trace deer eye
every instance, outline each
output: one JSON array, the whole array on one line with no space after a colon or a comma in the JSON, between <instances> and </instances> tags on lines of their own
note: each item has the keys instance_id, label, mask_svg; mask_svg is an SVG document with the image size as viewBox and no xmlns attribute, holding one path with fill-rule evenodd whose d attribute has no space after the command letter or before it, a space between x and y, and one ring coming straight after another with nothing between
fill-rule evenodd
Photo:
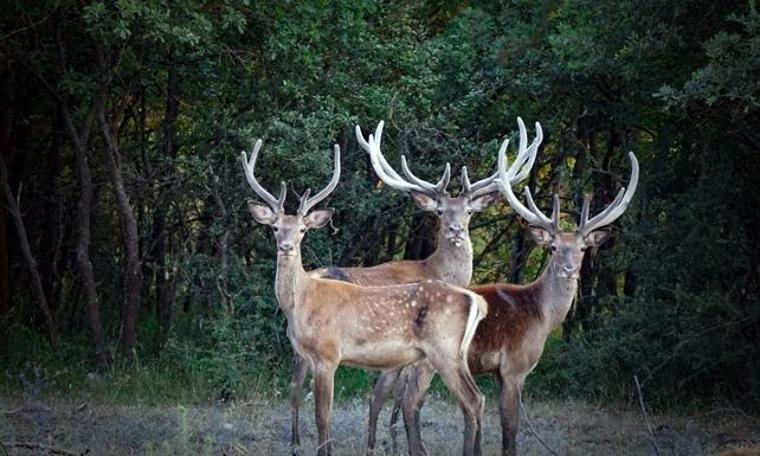
<instances>
[{"instance_id":1,"label":"deer eye","mask_svg":"<svg viewBox=\"0 0 760 456\"><path fill-rule=\"evenodd\" d=\"M302 233L305 233L307 231L307 227L303 226L305 227L301 227L299 231Z\"/></svg>"},{"instance_id":2,"label":"deer eye","mask_svg":"<svg viewBox=\"0 0 760 456\"><path fill-rule=\"evenodd\" d=\"M278 232L279 231L279 227L275 226L272 226L272 228L274 232Z\"/></svg>"},{"instance_id":3,"label":"deer eye","mask_svg":"<svg viewBox=\"0 0 760 456\"><path fill-rule=\"evenodd\" d=\"M442 208L438 208L437 210L437 214L440 216L442 216L444 214L444 210Z\"/></svg>"},{"instance_id":4,"label":"deer eye","mask_svg":"<svg viewBox=\"0 0 760 456\"><path fill-rule=\"evenodd\" d=\"M552 252L556 252L557 249L556 245L553 244L549 246L550 251Z\"/></svg>"},{"instance_id":5,"label":"deer eye","mask_svg":"<svg viewBox=\"0 0 760 456\"><path fill-rule=\"evenodd\" d=\"M466 214L471 214L473 213L473 209L472 208L468 208L466 212L468 213Z\"/></svg>"}]
</instances>

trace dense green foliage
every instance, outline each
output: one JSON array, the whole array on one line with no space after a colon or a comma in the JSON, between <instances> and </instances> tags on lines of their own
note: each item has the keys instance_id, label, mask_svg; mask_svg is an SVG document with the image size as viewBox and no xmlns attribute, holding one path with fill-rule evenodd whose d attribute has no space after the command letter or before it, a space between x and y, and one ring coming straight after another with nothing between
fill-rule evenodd
<instances>
[{"instance_id":1,"label":"dense green foliage","mask_svg":"<svg viewBox=\"0 0 760 456\"><path fill-rule=\"evenodd\" d=\"M0 216L0 282L11 285L0 290L0 362L4 390L45 380L53 391L97 391L116 399L137 393L143 399L231 398L252 390L282 393L291 352L273 294L275 247L267 228L254 225L245 208L251 193L243 179L237 155L259 137L265 138L259 171L268 189L285 179L295 191L324 186L331 170L331 144L338 142L344 151L342 181L329 204L337 209L332 228L310 233L303 248L306 265L372 265L394 258L420 258L431 252L434 226L405 196L380 186L352 134L355 123L369 130L385 118L385 151L393 163L404 152L422 176L437 177L446 161L482 177L492 172L500 139L516 131L515 117L542 122L546 136L529 183L542 207L559 191L568 223L573 223L584 192L594 193L593 211L609 202L628 174L625 152L634 149L642 165L642 181L632 207L615 226L616 236L584 263L580 296L560 335L552 341L527 387L535 394L627 400L637 374L649 398L667 406L723 398L760 407L760 241L760 132L760 17L753 2L606 1L414 2L268 2L134 1L94 2L87 6L65 1L15 2L0 11L1 98L0 153L8 165L11 189L19 191L24 223L61 342L50 346L11 215ZM75 166L76 147L63 117L68 110L80 129L101 104L119 147L118 165L138 228L141 282L135 358L98 370L90 354L87 297L76 257L81 177ZM106 342L114 353L122 333L126 227L109 172L106 136L96 120L85 148L94 179L91 252ZM475 282L532 280L546 256L524 239L523 228L504 204L474 219ZM353 390L366 388L372 377L352 370L335 383Z\"/></svg>"}]
</instances>

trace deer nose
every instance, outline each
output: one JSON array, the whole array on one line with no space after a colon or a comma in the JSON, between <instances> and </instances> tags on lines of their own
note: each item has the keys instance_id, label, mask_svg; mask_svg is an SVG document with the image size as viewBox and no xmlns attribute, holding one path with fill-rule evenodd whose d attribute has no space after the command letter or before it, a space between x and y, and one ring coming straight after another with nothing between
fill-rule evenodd
<instances>
[{"instance_id":1,"label":"deer nose","mask_svg":"<svg viewBox=\"0 0 760 456\"><path fill-rule=\"evenodd\" d=\"M574 272L576 268L575 267L574 265L564 265L563 268L564 271L568 273L570 273Z\"/></svg>"},{"instance_id":2,"label":"deer nose","mask_svg":"<svg viewBox=\"0 0 760 456\"><path fill-rule=\"evenodd\" d=\"M292 242L289 242L285 241L287 242L282 242L280 245L280 250L284 252L289 252L293 250L294 248L294 246Z\"/></svg>"},{"instance_id":3,"label":"deer nose","mask_svg":"<svg viewBox=\"0 0 760 456\"><path fill-rule=\"evenodd\" d=\"M463 226L460 224L451 224L450 227L450 231L457 234L463 232Z\"/></svg>"}]
</instances>

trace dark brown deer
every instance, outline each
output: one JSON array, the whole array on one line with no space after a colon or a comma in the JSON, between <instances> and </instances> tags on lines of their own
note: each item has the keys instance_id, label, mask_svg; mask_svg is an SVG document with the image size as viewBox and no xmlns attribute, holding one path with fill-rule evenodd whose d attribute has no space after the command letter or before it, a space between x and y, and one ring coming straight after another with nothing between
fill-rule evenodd
<instances>
[{"instance_id":1,"label":"dark brown deer","mask_svg":"<svg viewBox=\"0 0 760 456\"><path fill-rule=\"evenodd\" d=\"M285 214L286 185L282 183L279 198L275 198L258 183L253 172L261 144L260 139L254 147L250 161L242 154L246 177L252 189L267 205L249 202L249 209L255 221L272 227L277 245L277 272L275 290L279 305L288 320L288 337L299 356L305 359L314 375L313 389L318 437L318 455L331 454L331 441L329 423L332 407L334 374L339 364L382 370L396 369L424 358L428 359L461 406L465 419L464 455L474 454L477 425L481 420L484 399L467 368L466 353L477 324L485 315L485 300L471 291L438 281L379 287L365 287L345 282L315 277L303 270L300 243L308 229L324 227L333 215L333 209L310 210L332 192L337 185L340 173L340 150L336 144L333 177L327 187L311 198L308 188L301 198L298 211L293 215Z\"/></svg>"},{"instance_id":2,"label":"dark brown deer","mask_svg":"<svg viewBox=\"0 0 760 456\"><path fill-rule=\"evenodd\" d=\"M474 183L470 182L466 166L461 171L461 190L457 196L450 196L447 190L450 179L450 165L446 164L442 177L434 184L418 177L412 173L405 158L401 158L402 170L407 179L402 177L389 165L380 149L384 124L381 120L373 134L366 140L357 125L356 130L357 141L369 155L374 169L382 181L390 187L410 194L417 205L423 210L435 213L439 220L436 252L424 260L391 261L374 267L358 268L325 268L310 272L310 276L341 280L365 286L371 286L418 282L426 280L441 280L454 285L467 286L471 280L473 255L469 232L469 224L473 214L484 210L501 198L495 181L497 173ZM517 183L527 176L534 162L542 137L541 125L536 123L537 136L529 146L527 142L527 132L522 119L518 118L521 139L517 157L506 173L512 183ZM294 374L290 385L291 433L291 447L300 446L299 413L304 381L309 367L296 353L294 357ZM377 384L378 389L371 397L371 401L383 400L400 371L389 371L382 374ZM370 430L376 426L377 414L370 415ZM370 432L368 446L374 448L374 433ZM501 147L506 150L506 140ZM380 411L377 406L369 409Z\"/></svg>"},{"instance_id":3,"label":"dark brown deer","mask_svg":"<svg viewBox=\"0 0 760 456\"><path fill-rule=\"evenodd\" d=\"M560 229L559 195L554 194L552 216L548 218L538 209L528 188L524 188L528 207L524 206L513 193L506 171L506 154L499 152L499 186L510 206L529 223L529 234L537 244L548 247L551 253L550 259L539 278L526 285L498 283L475 287L471 289L485 298L489 306L487 317L479 324L468 355L468 364L473 375L494 374L500 383L499 404L502 432L502 455L516 455L516 437L518 429L521 392L526 376L535 368L542 354L546 340L551 331L563 322L571 306L577 291L580 267L586 251L599 245L607 239L609 232L600 230L618 219L628 207L637 185L640 170L634 153L629 153L632 171L628 188L621 188L612 203L595 217L589 219L590 194L584 198L578 227L574 231L565 232ZM403 397L402 410L409 440L410 453L414 455L425 454L420 436L419 409L434 372L427 363L418 362L407 383Z\"/></svg>"}]
</instances>

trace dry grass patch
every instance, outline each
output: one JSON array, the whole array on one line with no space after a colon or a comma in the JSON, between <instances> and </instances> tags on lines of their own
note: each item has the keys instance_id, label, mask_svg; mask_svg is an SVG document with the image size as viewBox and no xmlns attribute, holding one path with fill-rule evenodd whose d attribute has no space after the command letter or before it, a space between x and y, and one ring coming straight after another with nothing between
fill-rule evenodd
<instances>
[{"instance_id":1,"label":"dry grass patch","mask_svg":"<svg viewBox=\"0 0 760 456\"><path fill-rule=\"evenodd\" d=\"M38 403L19 403L13 398L0 398L0 442L29 442L78 454L88 450L93 455L144 455L225 454L230 455L289 454L289 415L286 404L279 400L258 399L226 405L210 405L198 407L90 404L53 399ZM650 439L638 410L571 402L527 403L533 423L544 441L562 455L654 455ZM760 420L735 409L718 409L695 416L650 415L661 454L685 456L716 454L723 456L760 455L757 444L760 440ZM429 454L458 454L461 448L462 428L461 413L452 402L430 396L422 412L422 432ZM339 405L335 411L333 422L335 452L340 455L363 454L366 438L367 404L365 400L352 400ZM501 440L498 415L494 402L490 400L486 413L484 433L484 455L498 454ZM307 400L304 406L302 428L303 454L314 454L316 440L312 402ZM523 423L519 436L519 448L522 455L544 455L548 454ZM391 453L391 437L386 425L390 406L382 414L378 438L380 454ZM47 454L41 449L7 448L10 455ZM400 452L406 453L404 432L400 429Z\"/></svg>"}]
</instances>

